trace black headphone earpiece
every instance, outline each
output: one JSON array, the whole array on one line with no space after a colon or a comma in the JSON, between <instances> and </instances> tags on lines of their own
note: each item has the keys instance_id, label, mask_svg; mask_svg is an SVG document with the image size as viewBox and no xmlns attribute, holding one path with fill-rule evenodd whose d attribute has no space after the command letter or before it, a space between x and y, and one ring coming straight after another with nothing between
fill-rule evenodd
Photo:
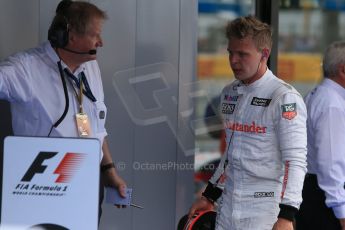
<instances>
[{"instance_id":1,"label":"black headphone earpiece","mask_svg":"<svg viewBox=\"0 0 345 230\"><path fill-rule=\"evenodd\" d=\"M53 47L56 48L63 48L66 46L67 46L69 38L69 26L67 20L64 16L57 16L64 18L58 21L64 21L64 23L60 22L53 22L53 23L49 29L48 32L48 39Z\"/></svg>"},{"instance_id":2,"label":"black headphone earpiece","mask_svg":"<svg viewBox=\"0 0 345 230\"><path fill-rule=\"evenodd\" d=\"M69 35L69 25L68 20L66 16L67 14L66 12L70 6L73 2L74 1L68 0L62 0L58 5L56 9L56 15L48 31L48 39L53 47L56 48L63 48L68 45Z\"/></svg>"}]
</instances>

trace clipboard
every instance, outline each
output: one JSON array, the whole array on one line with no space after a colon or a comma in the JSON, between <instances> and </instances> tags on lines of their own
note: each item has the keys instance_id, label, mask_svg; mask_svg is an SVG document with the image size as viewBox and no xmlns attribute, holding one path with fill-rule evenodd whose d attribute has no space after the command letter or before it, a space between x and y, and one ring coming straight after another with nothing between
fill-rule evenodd
<instances>
[{"instance_id":1,"label":"clipboard","mask_svg":"<svg viewBox=\"0 0 345 230\"><path fill-rule=\"evenodd\" d=\"M110 187L106 187L106 202L115 205L123 205L135 207L141 209L143 209L143 207L132 203L132 193L133 189L131 188L126 188L126 197L121 197L117 189Z\"/></svg>"},{"instance_id":2,"label":"clipboard","mask_svg":"<svg viewBox=\"0 0 345 230\"><path fill-rule=\"evenodd\" d=\"M127 188L126 191L126 196L125 198L121 196L120 195L117 189L110 187L106 187L106 202L109 203L116 205L125 205L129 206L131 203L132 194L132 190L131 188Z\"/></svg>"}]
</instances>

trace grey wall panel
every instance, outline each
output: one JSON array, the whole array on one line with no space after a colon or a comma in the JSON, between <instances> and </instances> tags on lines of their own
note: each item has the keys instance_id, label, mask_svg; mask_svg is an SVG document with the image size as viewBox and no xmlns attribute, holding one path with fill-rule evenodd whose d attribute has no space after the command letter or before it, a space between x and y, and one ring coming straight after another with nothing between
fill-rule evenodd
<instances>
[{"instance_id":1,"label":"grey wall panel","mask_svg":"<svg viewBox=\"0 0 345 230\"><path fill-rule=\"evenodd\" d=\"M196 75L197 40L198 11L197 6L197 0L180 0L180 21L179 19L180 33L179 37L180 42L179 49L179 76L178 119L178 135L179 140L183 140L179 146L177 154L177 161L181 164L185 163L190 164L194 164L194 154L195 130L190 128L193 122L194 106L193 100L196 99L191 96L195 88L197 76ZM194 174L194 170L178 170L176 177L176 217L175 221L177 226L179 220L189 209L194 198L192 192L194 189L194 184L192 183ZM183 116L186 112L192 115Z\"/></svg>"},{"instance_id":2,"label":"grey wall panel","mask_svg":"<svg viewBox=\"0 0 345 230\"><path fill-rule=\"evenodd\" d=\"M136 220L133 224L133 229L175 229L175 218L176 198L175 194L177 169L173 166L177 164L176 160L177 148L177 109L178 87L179 41L179 26L180 6L179 1L163 0L139 0L137 8L137 32L136 55L136 67L144 66L146 71L141 72L138 68L136 74L138 77L151 75L152 79L146 80L154 84L160 82L162 87L151 91L154 96L156 103L154 108L144 107L148 115L147 119L151 119L150 125L140 126L136 129L135 145L137 150L135 157L135 162L152 164L154 170L141 170L135 174L134 181L135 186L139 188L139 192L146 195L142 198L147 208L144 215L136 211L134 216ZM142 113L142 108L138 107L137 113ZM140 93L141 89L137 87L135 92Z\"/></svg>"},{"instance_id":3,"label":"grey wall panel","mask_svg":"<svg viewBox=\"0 0 345 230\"><path fill-rule=\"evenodd\" d=\"M106 11L108 15L108 19L105 23L103 29L103 39L104 47L99 50L98 59L101 69L105 94L105 101L108 111L106 127L109 135L108 139L113 158L117 165L118 172L126 181L129 187L134 187L134 192L137 193L136 189L133 185L133 171L130 166L134 159L134 138L135 126L126 109L126 103L120 100L120 97L114 86L116 83L115 79L118 73L127 73L134 69L135 65L136 6L136 0L119 1L107 0L98 0L93 2ZM103 213L100 226L101 230L128 229L132 229L133 214L134 210L130 207L121 210L109 204L103 204Z\"/></svg>"},{"instance_id":4,"label":"grey wall panel","mask_svg":"<svg viewBox=\"0 0 345 230\"><path fill-rule=\"evenodd\" d=\"M179 18L180 14L179 9L179 0L138 0L137 17L137 33L136 56L136 65L138 66L165 61L172 64L177 69L178 65L179 39Z\"/></svg>"},{"instance_id":5,"label":"grey wall panel","mask_svg":"<svg viewBox=\"0 0 345 230\"><path fill-rule=\"evenodd\" d=\"M1 59L9 55L24 49L30 48L34 46L38 43L39 19L39 0L29 0L25 1L19 0L0 0L0 28L1 32L0 41L0 59Z\"/></svg>"},{"instance_id":6,"label":"grey wall panel","mask_svg":"<svg viewBox=\"0 0 345 230\"><path fill-rule=\"evenodd\" d=\"M39 24L40 31L39 36L39 41L42 42L47 40L48 30L53 18L55 15L55 11L57 6L60 1L61 0L40 0L39 3L39 19L40 17Z\"/></svg>"}]
</instances>

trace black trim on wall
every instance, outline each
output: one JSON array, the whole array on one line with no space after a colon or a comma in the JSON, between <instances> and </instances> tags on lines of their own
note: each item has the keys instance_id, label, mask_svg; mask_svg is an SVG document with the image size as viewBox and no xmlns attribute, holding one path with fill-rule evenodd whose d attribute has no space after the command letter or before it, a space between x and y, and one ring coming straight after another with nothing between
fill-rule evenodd
<instances>
[{"instance_id":1,"label":"black trim on wall","mask_svg":"<svg viewBox=\"0 0 345 230\"><path fill-rule=\"evenodd\" d=\"M279 1L275 0L256 0L255 3L256 8L255 13L256 17L257 17L264 22L270 25L273 30L273 43L270 57L268 63L268 65L271 71L275 74L277 74L277 67L278 45L278 41L279 9Z\"/></svg>"},{"instance_id":2,"label":"black trim on wall","mask_svg":"<svg viewBox=\"0 0 345 230\"><path fill-rule=\"evenodd\" d=\"M2 191L2 184L3 166L3 142L5 137L13 134L12 130L11 119L10 105L8 102L1 100L0 101L0 112L1 110L0 119L0 171L1 169L0 178L0 191ZM1 222L1 197L0 195L0 224Z\"/></svg>"}]
</instances>

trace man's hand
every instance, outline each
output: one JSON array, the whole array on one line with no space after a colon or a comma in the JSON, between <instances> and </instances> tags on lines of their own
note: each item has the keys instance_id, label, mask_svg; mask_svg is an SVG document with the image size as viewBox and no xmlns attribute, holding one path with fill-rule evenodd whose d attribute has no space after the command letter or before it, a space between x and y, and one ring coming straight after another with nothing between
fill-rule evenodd
<instances>
[{"instance_id":1,"label":"man's hand","mask_svg":"<svg viewBox=\"0 0 345 230\"><path fill-rule=\"evenodd\" d=\"M117 187L117 189L121 197L125 198L126 196L126 189L127 187L125 183L121 184Z\"/></svg>"},{"instance_id":2,"label":"man's hand","mask_svg":"<svg viewBox=\"0 0 345 230\"><path fill-rule=\"evenodd\" d=\"M274 225L272 230L293 230L293 222L283 218L278 218L277 222Z\"/></svg>"},{"instance_id":3,"label":"man's hand","mask_svg":"<svg viewBox=\"0 0 345 230\"><path fill-rule=\"evenodd\" d=\"M121 197L126 197L126 190L127 186L125 182L118 174L115 167L112 167L101 173L101 181L102 179L104 185L108 187L112 187L117 189ZM103 158L101 164L101 165L105 165L110 163L113 162L111 156L109 147L107 143L107 139L105 138L102 146L103 154ZM123 207L127 207L123 205L115 205L119 208Z\"/></svg>"},{"instance_id":4,"label":"man's hand","mask_svg":"<svg viewBox=\"0 0 345 230\"><path fill-rule=\"evenodd\" d=\"M214 208L214 204L208 200L204 197L203 196L196 201L195 201L189 211L188 218L191 218L194 214L195 212L200 211L209 210L213 210Z\"/></svg>"},{"instance_id":5,"label":"man's hand","mask_svg":"<svg viewBox=\"0 0 345 230\"><path fill-rule=\"evenodd\" d=\"M121 180L120 184L118 184L116 189L117 189L121 197L125 198L126 196L126 190L127 186L125 182L121 179ZM117 208L126 208L126 205L116 205Z\"/></svg>"},{"instance_id":6,"label":"man's hand","mask_svg":"<svg viewBox=\"0 0 345 230\"><path fill-rule=\"evenodd\" d=\"M341 230L345 230L345 218L341 218L343 219L339 219L341 227Z\"/></svg>"}]
</instances>

